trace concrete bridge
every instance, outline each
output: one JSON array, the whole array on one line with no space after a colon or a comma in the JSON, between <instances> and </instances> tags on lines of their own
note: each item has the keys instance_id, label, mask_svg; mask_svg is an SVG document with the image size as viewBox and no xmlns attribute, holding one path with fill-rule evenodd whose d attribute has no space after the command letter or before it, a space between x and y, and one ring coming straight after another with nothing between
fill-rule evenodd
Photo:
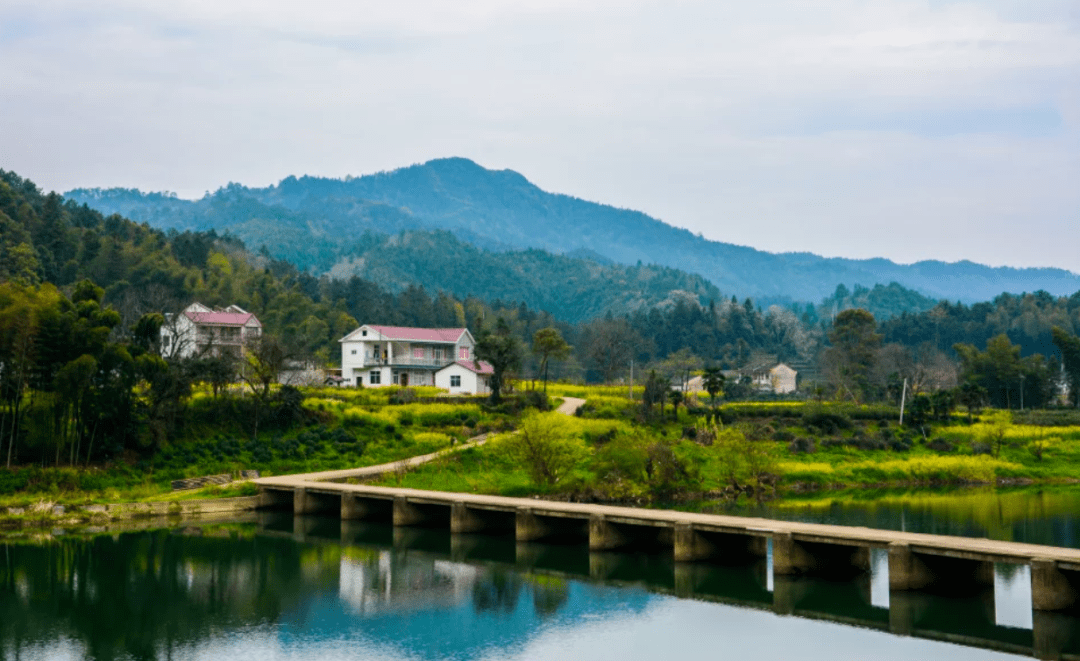
<instances>
[{"instance_id":1,"label":"concrete bridge","mask_svg":"<svg viewBox=\"0 0 1080 661\"><path fill-rule=\"evenodd\" d=\"M260 509L291 509L294 514L334 513L344 520L386 521L397 527L440 527L459 534L502 534L521 542L548 541L586 544L590 551L646 550L671 554L676 563L708 562L734 564L765 556L771 542L773 573L778 576L816 575L850 577L870 570L871 549L887 549L890 590L919 591L950 595L976 591L993 582L993 563L1021 564L1030 566L1032 607L1036 611L1064 610L1076 606L1080 592L1080 550L1001 541L752 518L431 491L315 481L310 475L258 478Z\"/></svg>"}]
</instances>

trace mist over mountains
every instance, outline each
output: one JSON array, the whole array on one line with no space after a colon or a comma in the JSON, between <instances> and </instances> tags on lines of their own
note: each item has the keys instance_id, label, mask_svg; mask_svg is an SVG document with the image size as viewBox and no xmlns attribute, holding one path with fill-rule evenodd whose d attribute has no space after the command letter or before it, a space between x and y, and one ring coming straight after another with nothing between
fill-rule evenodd
<instances>
[{"instance_id":1,"label":"mist over mountains","mask_svg":"<svg viewBox=\"0 0 1080 661\"><path fill-rule=\"evenodd\" d=\"M271 255L313 272L346 276L352 273L400 286L413 282L465 294L483 268L494 274L494 279L553 276L552 287L580 281L582 272L601 279L608 277L652 282L656 289L640 301L626 300L625 306L665 299L659 289L669 286L700 298L720 294L769 300L819 301L835 292L838 284L870 286L895 282L931 298L968 302L986 301L1003 292L1019 293L1043 290L1058 296L1080 291L1080 276L1063 269L992 267L966 262L925 261L905 266L883 259L826 258L808 253L772 253L706 239L638 212L545 192L513 170L491 171L465 158L447 158L377 174L346 178L288 177L275 186L255 189L232 183L196 201L127 189L76 189L65 196L107 214L116 213L161 229L228 231L256 250L264 244ZM632 269L650 264L677 269L699 277L654 271L648 278ZM498 254L504 254L516 268L495 269ZM402 244L431 251L401 254ZM517 252L531 249L554 253L546 257ZM595 313L586 305L570 317ZM452 274L446 268L448 258L459 266ZM529 269L552 268L549 273L530 273ZM387 237L402 234L396 243Z\"/></svg>"}]
</instances>

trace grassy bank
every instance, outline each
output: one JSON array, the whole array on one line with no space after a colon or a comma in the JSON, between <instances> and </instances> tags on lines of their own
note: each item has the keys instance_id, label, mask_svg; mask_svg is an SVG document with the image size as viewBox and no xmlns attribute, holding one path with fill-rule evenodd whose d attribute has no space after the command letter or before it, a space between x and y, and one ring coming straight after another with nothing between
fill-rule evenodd
<instances>
[{"instance_id":1,"label":"grassy bank","mask_svg":"<svg viewBox=\"0 0 1080 661\"><path fill-rule=\"evenodd\" d=\"M915 427L897 425L899 411L892 407L805 402L734 403L712 409L693 399L675 413L671 406L645 419L640 402L599 389L576 387L574 393L587 399L580 418L564 425L552 414L536 417L535 428L556 428L557 448L548 450L574 459L559 472L545 474L543 450L529 447L546 442L540 433L523 443L521 434L500 436L485 446L382 482L417 488L520 496L533 494L572 499L620 502L657 502L712 497L733 497L746 492L782 494L851 488L914 487L988 484L1059 483L1080 481L1080 424L1074 411L1018 415L1019 425L1006 412L988 411L968 422L966 414L956 414Z\"/></svg>"},{"instance_id":2,"label":"grassy bank","mask_svg":"<svg viewBox=\"0 0 1080 661\"><path fill-rule=\"evenodd\" d=\"M437 451L484 432L512 428L516 414L512 406L493 411L480 399L445 398L435 401L436 389L358 389L314 388L302 390L303 399L289 424L264 424L257 435L253 435L246 418L248 402L235 395L214 396L207 390L197 391L184 411L183 435L142 456L131 456L104 466L45 468L24 465L0 471L0 515L6 507L23 508L42 502L64 505L233 496L237 488L212 487L195 491L171 492L171 481L186 478L258 470L262 476L351 468L380 464Z\"/></svg>"}]
</instances>

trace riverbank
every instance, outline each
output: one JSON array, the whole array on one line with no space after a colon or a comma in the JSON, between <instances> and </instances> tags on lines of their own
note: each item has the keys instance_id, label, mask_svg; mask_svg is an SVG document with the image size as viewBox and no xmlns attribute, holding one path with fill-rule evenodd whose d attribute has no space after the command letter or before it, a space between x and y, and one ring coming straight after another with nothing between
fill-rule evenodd
<instances>
[{"instance_id":1,"label":"riverbank","mask_svg":"<svg viewBox=\"0 0 1080 661\"><path fill-rule=\"evenodd\" d=\"M200 523L238 520L245 515L254 515L259 500L257 496L245 496L171 501L119 503L102 505L66 506L44 501L26 508L10 507L0 511L0 533L23 533L46 532L54 535L58 531L96 533L175 526L181 523Z\"/></svg>"},{"instance_id":2,"label":"riverbank","mask_svg":"<svg viewBox=\"0 0 1080 661\"><path fill-rule=\"evenodd\" d=\"M843 489L934 488L942 486L1072 484L1080 481L1080 419L1074 411L1028 412L1014 416L1004 411L988 411L970 420L960 413L914 427L897 425L898 410L891 407L809 402L738 403L712 409L690 408L649 413L626 398L606 394L589 397L579 415L568 423L540 414L522 421L525 436L498 436L482 451L468 452L381 483L390 486L511 496L534 496L587 502L640 503L695 501L704 497L733 498L745 493L774 496Z\"/></svg>"}]
</instances>

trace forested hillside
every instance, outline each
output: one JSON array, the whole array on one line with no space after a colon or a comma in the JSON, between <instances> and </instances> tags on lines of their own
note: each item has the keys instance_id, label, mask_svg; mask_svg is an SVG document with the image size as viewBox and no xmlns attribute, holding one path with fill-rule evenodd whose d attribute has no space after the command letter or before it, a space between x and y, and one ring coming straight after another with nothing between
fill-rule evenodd
<instances>
[{"instance_id":1,"label":"forested hillside","mask_svg":"<svg viewBox=\"0 0 1080 661\"><path fill-rule=\"evenodd\" d=\"M452 157L379 174L341 179L290 176L271 188L254 189L232 184L195 202L123 189L70 191L67 196L107 213L118 212L160 228L229 230L254 248L265 244L272 255L320 273L354 252L354 242L367 230L393 234L408 229L443 229L472 244L493 250L535 248L557 253L585 250L622 264L658 264L701 275L727 294L758 299L818 301L832 294L838 284L870 286L895 282L929 297L971 303L992 298L1004 291L1017 293L1044 290L1055 295L1068 295L1080 288L1080 276L1060 269L993 268L966 262L952 264L930 261L902 266L884 259L864 260L826 258L806 253L773 254L705 239L640 213L542 191L516 172L488 170L466 159Z\"/></svg>"},{"instance_id":2,"label":"forested hillside","mask_svg":"<svg viewBox=\"0 0 1080 661\"><path fill-rule=\"evenodd\" d=\"M574 323L585 321L611 313L619 315L655 307L668 308L678 300L687 300L704 305L721 297L721 292L703 278L670 268L655 266L602 265L594 261L557 255L541 250L490 252L464 242L447 231L410 231L391 236L369 233L358 243L356 256L333 267L329 274L337 279L357 275L396 291L406 283L421 286L431 291L446 291L458 297L476 295L486 299L523 302L532 309L548 311L557 318Z\"/></svg>"},{"instance_id":3,"label":"forested hillside","mask_svg":"<svg viewBox=\"0 0 1080 661\"><path fill-rule=\"evenodd\" d=\"M982 347L992 338L1004 334L1017 346L1023 356L1039 354L1060 359L1060 352L1053 341L1052 328L1056 326L1073 335L1080 331L1080 291L1068 297L1055 297L1043 292L1019 296L1001 294L991 301L970 305L942 302L926 312L918 314L904 314L881 323L881 331L886 341L915 346L927 343L943 351L948 351L959 342Z\"/></svg>"}]
</instances>

